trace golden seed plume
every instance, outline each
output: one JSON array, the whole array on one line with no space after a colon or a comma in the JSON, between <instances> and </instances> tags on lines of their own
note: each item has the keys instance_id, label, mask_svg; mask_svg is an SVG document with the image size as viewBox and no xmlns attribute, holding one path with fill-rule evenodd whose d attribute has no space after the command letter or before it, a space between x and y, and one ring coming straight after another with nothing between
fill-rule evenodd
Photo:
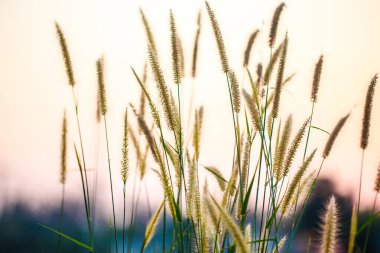
<instances>
[{"instance_id":1,"label":"golden seed plume","mask_svg":"<svg viewBox=\"0 0 380 253\"><path fill-rule=\"evenodd\" d=\"M158 128L161 128L161 123L159 115L157 108L151 98L147 90L144 85L144 84L140 79L134 69L131 66L131 69L136 79L139 84L142 91L145 95L148 101L148 105L149 104L153 119L155 123ZM143 118L142 115L141 117Z\"/></svg>"},{"instance_id":2,"label":"golden seed plume","mask_svg":"<svg viewBox=\"0 0 380 253\"><path fill-rule=\"evenodd\" d=\"M196 74L197 66L198 50L199 46L199 41L201 29L201 11L199 10L197 18L197 28L195 37L194 42L192 60L192 78L195 78Z\"/></svg>"},{"instance_id":3,"label":"golden seed plume","mask_svg":"<svg viewBox=\"0 0 380 253\"><path fill-rule=\"evenodd\" d=\"M132 104L130 104L131 108L132 108L133 112L137 118L139 127L141 128L143 133L150 148L154 159L158 164L160 161L159 152L156 145L155 141L152 135L151 134L150 130L147 125L145 120L136 112L136 110Z\"/></svg>"},{"instance_id":4,"label":"golden seed plume","mask_svg":"<svg viewBox=\"0 0 380 253\"><path fill-rule=\"evenodd\" d=\"M98 86L98 92L100 104L101 112L102 115L105 116L107 112L106 95L104 79L104 60L103 58L99 58L96 63L97 70Z\"/></svg>"},{"instance_id":5,"label":"golden seed plume","mask_svg":"<svg viewBox=\"0 0 380 253\"><path fill-rule=\"evenodd\" d=\"M60 178L60 182L63 184L65 184L66 180L67 168L67 125L66 112L64 112L62 124L61 143L61 163Z\"/></svg>"},{"instance_id":6,"label":"golden seed plume","mask_svg":"<svg viewBox=\"0 0 380 253\"><path fill-rule=\"evenodd\" d=\"M258 63L256 69L256 73L257 77L256 84L258 86L262 85L261 84L262 75L263 67L261 63Z\"/></svg>"},{"instance_id":7,"label":"golden seed plume","mask_svg":"<svg viewBox=\"0 0 380 253\"><path fill-rule=\"evenodd\" d=\"M185 57L183 45L181 38L180 38L177 33L178 48L179 56L180 67L180 71L181 77L185 77Z\"/></svg>"},{"instance_id":8,"label":"golden seed plume","mask_svg":"<svg viewBox=\"0 0 380 253\"><path fill-rule=\"evenodd\" d=\"M317 63L316 62L314 73L312 87L311 100L314 104L317 100L317 97L319 86L322 69L323 63L323 55L321 55Z\"/></svg>"},{"instance_id":9,"label":"golden seed plume","mask_svg":"<svg viewBox=\"0 0 380 253\"><path fill-rule=\"evenodd\" d=\"M128 147L129 142L128 133L128 112L127 108L125 112L124 125L124 132L122 146L122 152L121 169L121 173L123 184L125 185L127 180L129 167Z\"/></svg>"},{"instance_id":10,"label":"golden seed plume","mask_svg":"<svg viewBox=\"0 0 380 253\"><path fill-rule=\"evenodd\" d=\"M259 32L259 30L256 30L251 34L247 43L247 45L244 54L244 59L243 66L246 67L248 66L250 58L250 54L252 49L252 47Z\"/></svg>"},{"instance_id":11,"label":"golden seed plume","mask_svg":"<svg viewBox=\"0 0 380 253\"><path fill-rule=\"evenodd\" d=\"M368 143L370 127L371 114L373 101L374 91L375 93L375 88L378 76L377 74L376 74L371 81L371 82L368 88L366 98L364 112L362 124L361 141L361 148L365 150L368 144Z\"/></svg>"},{"instance_id":12,"label":"golden seed plume","mask_svg":"<svg viewBox=\"0 0 380 253\"><path fill-rule=\"evenodd\" d=\"M347 115L340 119L336 125L329 138L325 146L325 148L323 154L323 158L327 158L338 135L341 130L346 122L350 114L347 114Z\"/></svg>"},{"instance_id":13,"label":"golden seed plume","mask_svg":"<svg viewBox=\"0 0 380 253\"><path fill-rule=\"evenodd\" d=\"M357 205L355 204L353 204L352 212L351 217L350 232L348 249L347 252L349 253L353 253L354 251L355 240L356 236L357 226L357 211L356 209Z\"/></svg>"},{"instance_id":14,"label":"golden seed plume","mask_svg":"<svg viewBox=\"0 0 380 253\"><path fill-rule=\"evenodd\" d=\"M75 85L75 81L73 72L71 60L67 45L66 40L62 31L58 23L56 21L55 24L56 31L60 45L64 61L66 70L66 72L68 79L69 85L73 86Z\"/></svg>"},{"instance_id":15,"label":"golden seed plume","mask_svg":"<svg viewBox=\"0 0 380 253\"><path fill-rule=\"evenodd\" d=\"M287 155L282 171L282 177L283 177L287 176L294 159L295 155L296 152L301 142L304 135L305 129L307 125L309 122L310 118L308 118L303 124L300 129L299 129L290 146L288 150Z\"/></svg>"},{"instance_id":16,"label":"golden seed plume","mask_svg":"<svg viewBox=\"0 0 380 253\"><path fill-rule=\"evenodd\" d=\"M170 10L170 22L171 42L172 62L173 69L174 81L177 85L181 83L181 68L180 59L178 38L175 20L172 10Z\"/></svg>"},{"instance_id":17,"label":"golden seed plume","mask_svg":"<svg viewBox=\"0 0 380 253\"><path fill-rule=\"evenodd\" d=\"M273 71L274 67L280 56L281 51L282 47L280 44L274 52L268 64L268 65L265 70L263 80L263 85L268 85L269 83L270 78Z\"/></svg>"},{"instance_id":18,"label":"golden seed plume","mask_svg":"<svg viewBox=\"0 0 380 253\"><path fill-rule=\"evenodd\" d=\"M326 212L325 213L323 217L322 238L322 242L320 252L325 253L334 253L337 247L338 233L338 214L336 201L334 197L335 196L332 196L327 206Z\"/></svg>"},{"instance_id":19,"label":"golden seed plume","mask_svg":"<svg viewBox=\"0 0 380 253\"><path fill-rule=\"evenodd\" d=\"M285 244L287 239L287 235L286 235L282 237L278 244L278 252L275 248L273 251L273 253L280 252L283 248Z\"/></svg>"},{"instance_id":20,"label":"golden seed plume","mask_svg":"<svg viewBox=\"0 0 380 253\"><path fill-rule=\"evenodd\" d=\"M176 122L175 120L173 104L171 103L170 98L169 92L165 82L163 74L159 64L158 60L150 47L148 47L148 51L151 68L156 82L156 86L159 92L161 103L163 107L165 116L167 123L168 126L170 130L175 131L176 129Z\"/></svg>"},{"instance_id":21,"label":"golden seed plume","mask_svg":"<svg viewBox=\"0 0 380 253\"><path fill-rule=\"evenodd\" d=\"M216 41L221 61L223 73L227 73L229 69L228 59L226 53L225 47L219 25L214 13L214 12L211 8L208 2L207 1L205 2L207 10L211 23L214 34Z\"/></svg>"},{"instance_id":22,"label":"golden seed plume","mask_svg":"<svg viewBox=\"0 0 380 253\"><path fill-rule=\"evenodd\" d=\"M233 104L233 108L236 113L239 113L240 111L240 94L239 85L235 74L234 71L231 70L228 72L229 76L230 82L232 94Z\"/></svg>"},{"instance_id":23,"label":"golden seed plume","mask_svg":"<svg viewBox=\"0 0 380 253\"><path fill-rule=\"evenodd\" d=\"M277 148L276 147L274 158L274 166L273 164L274 170L274 175L277 181L278 180L279 180L281 176L282 168L285 156L286 151L289 141L292 129L293 120L292 115L289 115L286 121L284 128L282 132L280 141Z\"/></svg>"},{"instance_id":24,"label":"golden seed plume","mask_svg":"<svg viewBox=\"0 0 380 253\"><path fill-rule=\"evenodd\" d=\"M200 152L200 143L201 131L203 119L203 107L199 108L201 109L195 111L194 127L193 138L193 145L195 153L195 160L198 161Z\"/></svg>"},{"instance_id":25,"label":"golden seed plume","mask_svg":"<svg viewBox=\"0 0 380 253\"><path fill-rule=\"evenodd\" d=\"M217 203L213 198L211 204L215 206L218 211L221 218L226 227L230 232L237 246L238 250L238 252L244 253L248 253L249 251L244 236L241 231L239 227L234 221L233 219L224 208L217 204ZM208 202L211 202L211 200L207 199Z\"/></svg>"},{"instance_id":26,"label":"golden seed plume","mask_svg":"<svg viewBox=\"0 0 380 253\"><path fill-rule=\"evenodd\" d=\"M140 7L140 12L143 24L145 30L148 43L148 44L152 51L158 59L157 49L153 34L148 21L142 9Z\"/></svg>"},{"instance_id":27,"label":"golden seed plume","mask_svg":"<svg viewBox=\"0 0 380 253\"><path fill-rule=\"evenodd\" d=\"M275 89L273 104L272 111L272 117L273 119L278 117L279 106L282 87L285 64L287 54L288 42L288 36L286 33L281 49L281 54L279 63L277 79Z\"/></svg>"},{"instance_id":28,"label":"golden seed plume","mask_svg":"<svg viewBox=\"0 0 380 253\"><path fill-rule=\"evenodd\" d=\"M290 205L294 195L296 193L296 189L297 187L300 183L302 179L302 178L310 164L316 152L316 148L307 159L305 159L303 163L293 178L285 195L283 199L281 209L281 213L284 214L288 211L289 205Z\"/></svg>"},{"instance_id":29,"label":"golden seed plume","mask_svg":"<svg viewBox=\"0 0 380 253\"><path fill-rule=\"evenodd\" d=\"M374 188L376 192L379 192L380 190L380 163L377 170L377 174L375 182L375 188Z\"/></svg>"},{"instance_id":30,"label":"golden seed plume","mask_svg":"<svg viewBox=\"0 0 380 253\"><path fill-rule=\"evenodd\" d=\"M145 117L146 105L146 97L143 90L142 92L141 90L140 96L139 113L143 118ZM143 71L142 80L142 85L144 86L146 85L147 75L147 63L145 62ZM139 133L141 133L141 129L139 129Z\"/></svg>"},{"instance_id":31,"label":"golden seed plume","mask_svg":"<svg viewBox=\"0 0 380 253\"><path fill-rule=\"evenodd\" d=\"M176 185L178 189L180 188L182 175L181 170L181 166L179 157L175 149L168 144L170 143L167 143L166 147L166 151L173 165L175 173Z\"/></svg>"},{"instance_id":32,"label":"golden seed plume","mask_svg":"<svg viewBox=\"0 0 380 253\"><path fill-rule=\"evenodd\" d=\"M259 112L255 103L253 100L253 98L244 88L243 90L243 96L245 100L248 107L248 109L250 113L252 122L256 130L257 131L261 131L261 125Z\"/></svg>"},{"instance_id":33,"label":"golden seed plume","mask_svg":"<svg viewBox=\"0 0 380 253\"><path fill-rule=\"evenodd\" d=\"M139 169L140 167L140 179L142 179L144 175L145 172L142 171L141 168L141 162L143 158L140 147L140 143L137 138L131 126L131 125L128 124L128 134L135 150L136 154L137 163L140 164Z\"/></svg>"},{"instance_id":34,"label":"golden seed plume","mask_svg":"<svg viewBox=\"0 0 380 253\"><path fill-rule=\"evenodd\" d=\"M285 5L284 3L281 3L276 9L273 15L270 31L269 38L269 47L272 49L275 43L277 31L280 16Z\"/></svg>"},{"instance_id":35,"label":"golden seed plume","mask_svg":"<svg viewBox=\"0 0 380 253\"><path fill-rule=\"evenodd\" d=\"M162 209L165 203L165 201L164 200L154 215L150 220L147 225L145 233L145 237L142 245L141 252L145 252L144 251L152 239L156 230L156 229Z\"/></svg>"}]
</instances>

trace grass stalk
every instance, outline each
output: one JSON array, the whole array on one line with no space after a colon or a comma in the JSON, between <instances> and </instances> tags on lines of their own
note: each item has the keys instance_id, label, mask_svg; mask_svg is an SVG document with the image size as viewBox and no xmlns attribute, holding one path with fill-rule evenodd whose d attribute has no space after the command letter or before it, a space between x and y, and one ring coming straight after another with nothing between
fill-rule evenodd
<instances>
[{"instance_id":1,"label":"grass stalk","mask_svg":"<svg viewBox=\"0 0 380 253\"><path fill-rule=\"evenodd\" d=\"M303 161L304 161L306 156L307 150L310 134L311 126L313 117L315 102L312 103L312 108L310 116L310 120L308 130L306 141L305 149L304 150Z\"/></svg>"},{"instance_id":2,"label":"grass stalk","mask_svg":"<svg viewBox=\"0 0 380 253\"><path fill-rule=\"evenodd\" d=\"M64 212L65 194L65 184L62 184L62 192L61 199L60 214L59 223L59 227L58 231L62 231L63 224ZM61 251L62 237L60 236L58 236L58 241L57 252L60 253Z\"/></svg>"},{"instance_id":3,"label":"grass stalk","mask_svg":"<svg viewBox=\"0 0 380 253\"><path fill-rule=\"evenodd\" d=\"M118 252L118 241L116 225L115 209L114 200L113 188L112 179L111 165L109 148L108 133L106 116L104 115L103 115L105 131L106 139L107 152L108 162L109 176L111 193L112 205L113 218L114 236L115 242L116 252Z\"/></svg>"},{"instance_id":4,"label":"grass stalk","mask_svg":"<svg viewBox=\"0 0 380 253\"><path fill-rule=\"evenodd\" d=\"M363 252L365 253L367 248L369 237L371 229L372 223L370 223L366 233L365 242L363 248ZM373 205L372 209L371 216L373 216L375 212L376 202L377 202L378 192L377 192L375 196Z\"/></svg>"}]
</instances>

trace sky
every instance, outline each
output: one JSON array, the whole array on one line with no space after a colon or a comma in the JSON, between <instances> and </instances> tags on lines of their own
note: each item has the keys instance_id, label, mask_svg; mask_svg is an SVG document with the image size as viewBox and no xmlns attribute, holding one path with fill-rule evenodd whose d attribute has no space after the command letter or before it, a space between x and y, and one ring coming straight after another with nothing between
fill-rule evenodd
<instances>
[{"instance_id":1,"label":"sky","mask_svg":"<svg viewBox=\"0 0 380 253\"><path fill-rule=\"evenodd\" d=\"M69 168L66 194L73 199L81 199L80 179L73 149L73 143L79 144L75 121L71 89L68 85L61 54L55 31L54 22L59 23L66 37L77 82L75 92L79 100L79 111L86 157L91 177L95 168L99 168L99 200L106 206L110 205L104 126L96 124L96 60L103 56L105 60L105 78L109 111L108 118L113 178L116 196L121 196L120 161L124 111L129 102L139 103L140 90L130 70L131 65L141 74L147 55L147 43L138 8L143 9L151 25L158 48L160 61L169 86L173 89L171 67L169 29L169 9L173 10L176 19L178 32L183 42L185 53L187 75L180 86L185 120L193 85L195 90L194 105L206 107L201 149L200 164L218 166L227 177L230 169L234 138L227 91L214 38L203 1L101 1L1 0L0 5L0 207L20 199L28 201L36 211L47 205L57 205L61 192L59 181L61 119L66 108L69 124ZM325 161L321 176L333 179L340 193L356 194L357 190L361 157L360 140L361 122L366 91L371 79L380 69L380 15L380 2L375 0L289 0L281 18L278 35L278 42L288 31L289 37L289 48L285 75L297 74L282 94L280 117L285 118L290 112L294 112L294 127L298 128L311 111L310 93L314 66L322 53L325 59L318 98L312 124L330 132L340 118L351 111L351 116L334 146L331 156ZM253 73L258 62L267 64L269 52L267 46L269 25L274 9L281 2L276 0L253 0L249 1L210 1L221 27L228 58L243 87L250 88L242 65L244 48L251 32L260 28L260 35L255 44L249 67ZM380 91L375 91L369 146L365 152L363 182L363 205L370 206L375 195L373 188L379 162L380 138ZM202 27L199 52L198 75L194 83L189 77L197 13L200 8L202 12ZM152 194L152 202L159 203L162 194L159 182L153 171L148 171L147 178L137 188L145 189ZM321 162L321 153L328 136L320 131L312 130L309 147L320 147L312 166L315 170ZM135 173L132 169L128 182L127 196L131 197ZM148 86L154 91L154 79L149 75ZM202 181L206 174L200 169Z\"/></svg>"}]
</instances>

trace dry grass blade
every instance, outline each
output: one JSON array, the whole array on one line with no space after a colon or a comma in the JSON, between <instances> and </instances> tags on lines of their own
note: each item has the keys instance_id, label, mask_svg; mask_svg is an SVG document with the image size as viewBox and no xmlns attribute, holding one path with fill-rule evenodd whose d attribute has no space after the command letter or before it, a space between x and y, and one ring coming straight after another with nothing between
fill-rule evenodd
<instances>
[{"instance_id":1,"label":"dry grass blade","mask_svg":"<svg viewBox=\"0 0 380 253\"><path fill-rule=\"evenodd\" d=\"M332 196L327 206L326 212L325 213L323 217L322 238L322 242L320 252L323 253L334 253L337 247L338 227L338 214L336 201L334 197L335 196Z\"/></svg>"},{"instance_id":2,"label":"dry grass blade","mask_svg":"<svg viewBox=\"0 0 380 253\"><path fill-rule=\"evenodd\" d=\"M315 67L313 80L312 87L311 100L314 104L317 100L317 96L319 87L321 73L322 71L323 59L323 55L321 55Z\"/></svg>"},{"instance_id":3,"label":"dry grass blade","mask_svg":"<svg viewBox=\"0 0 380 253\"><path fill-rule=\"evenodd\" d=\"M165 203L165 201L163 201L159 208L151 219L148 223L146 228L145 237L142 245L141 252L144 252L146 248L152 239L156 230L156 229L159 219L162 209Z\"/></svg>"},{"instance_id":4,"label":"dry grass blade","mask_svg":"<svg viewBox=\"0 0 380 253\"><path fill-rule=\"evenodd\" d=\"M371 81L371 82L368 88L366 98L364 112L362 127L361 140L361 148L365 150L368 144L370 126L371 116L372 106L373 102L373 98L375 90L376 83L377 81L378 75L376 74Z\"/></svg>"},{"instance_id":5,"label":"dry grass blade","mask_svg":"<svg viewBox=\"0 0 380 253\"><path fill-rule=\"evenodd\" d=\"M71 60L67 45L66 40L62 31L58 23L56 21L55 24L56 31L60 45L64 61L66 70L66 72L68 79L69 85L73 86L75 85L75 81L73 72Z\"/></svg>"},{"instance_id":6,"label":"dry grass blade","mask_svg":"<svg viewBox=\"0 0 380 253\"><path fill-rule=\"evenodd\" d=\"M122 150L121 170L121 174L123 183L125 185L127 180L128 174L129 165L128 148L129 139L128 136L128 113L127 108L125 112L124 124L124 128Z\"/></svg>"},{"instance_id":7,"label":"dry grass blade","mask_svg":"<svg viewBox=\"0 0 380 253\"><path fill-rule=\"evenodd\" d=\"M273 15L270 31L269 38L269 47L272 49L275 43L277 31L279 21L280 17L282 11L285 6L284 2L283 4L282 2L276 9Z\"/></svg>"},{"instance_id":8,"label":"dry grass blade","mask_svg":"<svg viewBox=\"0 0 380 253\"><path fill-rule=\"evenodd\" d=\"M67 168L67 125L66 112L64 112L62 123L61 143L61 163L60 178L60 182L63 184L65 184L66 180Z\"/></svg>"},{"instance_id":9,"label":"dry grass blade","mask_svg":"<svg viewBox=\"0 0 380 253\"><path fill-rule=\"evenodd\" d=\"M205 2L207 10L211 23L216 41L221 61L222 67L223 72L226 73L229 71L229 67L228 60L226 53L225 47L219 25L214 13L214 12L211 8L208 2L207 1Z\"/></svg>"},{"instance_id":10,"label":"dry grass blade","mask_svg":"<svg viewBox=\"0 0 380 253\"><path fill-rule=\"evenodd\" d=\"M106 95L104 79L104 60L103 58L99 58L96 63L97 72L98 84L98 90L100 106L102 115L105 116L107 112Z\"/></svg>"},{"instance_id":11,"label":"dry grass blade","mask_svg":"<svg viewBox=\"0 0 380 253\"><path fill-rule=\"evenodd\" d=\"M250 58L250 54L254 43L257 36L259 32L259 30L255 30L250 36L248 40L246 48L244 54L244 59L243 66L246 67L248 66Z\"/></svg>"},{"instance_id":12,"label":"dry grass blade","mask_svg":"<svg viewBox=\"0 0 380 253\"><path fill-rule=\"evenodd\" d=\"M323 158L327 158L337 137L339 133L343 127L347 120L350 115L351 114L347 114L347 115L340 119L339 121L332 132L326 144L323 154Z\"/></svg>"}]
</instances>

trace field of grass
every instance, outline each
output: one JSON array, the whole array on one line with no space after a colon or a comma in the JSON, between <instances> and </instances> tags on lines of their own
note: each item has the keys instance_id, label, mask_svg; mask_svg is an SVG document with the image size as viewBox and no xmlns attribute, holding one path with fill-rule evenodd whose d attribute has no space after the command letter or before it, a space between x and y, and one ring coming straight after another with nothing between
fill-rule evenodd
<instances>
[{"instance_id":1,"label":"field of grass","mask_svg":"<svg viewBox=\"0 0 380 253\"><path fill-rule=\"evenodd\" d=\"M339 132L348 124L361 124L361 137L358 142L362 151L361 158L360 176L355 183L359 184L358 201L351 206L352 210L348 240L342 240L341 206L334 196L329 196L329 200L320 212L319 238L307 237L304 252L341 252L343 248L349 252L367 252L368 243L371 233L376 233L371 225L378 217L379 212L376 208L377 193L373 201L372 214L364 221L359 218L362 186L362 174L366 151L370 138L372 108L378 75L368 76L368 88L362 115L362 122L350 121L351 108L337 120L333 129L321 129L312 117L320 111L314 110L318 100L318 93L324 71L324 54L316 59L313 78L310 82L310 94L304 93L310 100L310 113L300 126L292 123L298 111L290 111L281 104L282 93L292 82L294 75L286 71L288 59L288 45L292 43L291 34L277 35L286 4L282 3L274 10L268 35L257 29L249 36L241 66L231 66L223 39L223 27L219 27L218 18L224 13L215 13L209 2L204 2L197 19L191 61L185 58L174 11L168 10L171 50L171 55L161 55L149 23L149 17L140 9L142 27L146 34L147 61L142 74L131 65L130 70L134 77L130 82L142 88L139 104L129 103L125 111L123 135L119 137L122 155L120 164L110 163L109 133L113 127L108 124L107 89L104 57L100 57L96 62L98 86L97 119L105 132L106 154L108 162L109 190L102 189L102 194L109 194L112 207L109 225L109 237L102 239L112 252L291 252L308 203L315 189L325 161L334 155L334 143L340 139ZM40 224L43 228L59 235L57 252L61 252L62 240L68 240L86 251L95 252L97 243L95 216L97 193L97 177L89 177L83 134L78 108L81 102L76 95L77 84L71 59L69 39L65 37L65 28L56 22L55 26L62 56L57 55L57 60L63 59L63 65L66 69L68 89L72 89L72 100L75 110L76 129L68 129L66 115L63 115L61 149L61 180L62 194L59 227L54 227L49 224ZM198 51L203 26L210 26L214 34L216 48L221 62L219 75L224 76L226 93L229 101L230 110L222 113L230 114L230 122L224 123L233 125L233 131L224 133L234 137L234 146L225 148L223 156L230 158L230 164L224 166L231 172L227 175L219 168L202 164L207 153L202 140L202 127L210 121L207 115L215 113L194 105L195 87L190 94L183 94L183 76L189 77L196 88ZM81 180L84 207L88 238L82 241L72 237L62 229L64 222L67 149L74 149ZM128 203L126 191L127 184L136 184L129 176L132 170L138 172L138 180L143 181L147 170L153 171L162 188L162 203L150 214L149 221L145 225L145 236L140 241L135 235L138 226L140 188L134 189L132 198ZM258 36L264 37L269 54L263 56L267 63L250 61L251 52L257 43ZM310 136L318 130L327 136L326 146L314 147L309 142ZM113 175L119 173L123 188L123 196L116 196ZM164 56L172 59L172 69L163 69L160 61ZM79 142L71 145L67 138L68 130L79 136ZM122 218L116 218L115 201L123 203ZM380 189L380 166L378 174L374 181L374 190L378 193ZM217 180L217 189L209 189L208 181ZM191 74L185 72L185 60L191 67ZM205 180L200 180L200 171L207 172ZM154 84L147 81L147 75L154 76ZM288 116L281 119L279 111L286 112ZM137 164L130 164L131 156L137 160ZM310 166L313 161L320 165L316 168ZM244 72L240 79L236 72ZM183 95L189 104L183 104ZM148 201L156 196L147 196ZM170 74L172 79L164 78Z\"/></svg>"}]
</instances>

